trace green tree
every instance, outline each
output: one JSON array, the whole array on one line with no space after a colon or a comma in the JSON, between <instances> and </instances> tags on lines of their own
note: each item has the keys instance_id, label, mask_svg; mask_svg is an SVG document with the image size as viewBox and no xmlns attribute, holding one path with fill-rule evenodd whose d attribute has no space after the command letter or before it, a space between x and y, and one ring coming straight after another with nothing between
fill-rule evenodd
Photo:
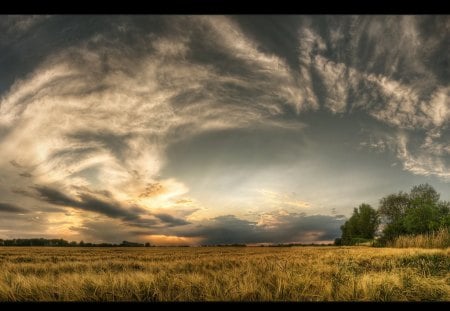
<instances>
[{"instance_id":1,"label":"green tree","mask_svg":"<svg viewBox=\"0 0 450 311\"><path fill-rule=\"evenodd\" d=\"M436 205L435 205L425 203L411 208L407 211L403 220L404 227L407 234L417 234L429 232L437 230L440 226L439 211Z\"/></svg>"},{"instance_id":2,"label":"green tree","mask_svg":"<svg viewBox=\"0 0 450 311\"><path fill-rule=\"evenodd\" d=\"M364 240L370 240L374 238L377 229L380 223L380 220L377 211L368 204L363 203L359 207L354 209L352 216L348 219L342 227L341 225L342 236L340 242L344 245L352 245L359 241Z\"/></svg>"},{"instance_id":3,"label":"green tree","mask_svg":"<svg viewBox=\"0 0 450 311\"><path fill-rule=\"evenodd\" d=\"M367 239L373 239L380 223L380 219L377 211L368 204L361 204L359 207L359 212L358 225L360 232L362 238Z\"/></svg>"},{"instance_id":4,"label":"green tree","mask_svg":"<svg viewBox=\"0 0 450 311\"><path fill-rule=\"evenodd\" d=\"M401 220L404 216L408 208L410 203L410 199L409 194L400 191L398 194L391 194L381 199L380 201L379 214L389 222L396 222Z\"/></svg>"},{"instance_id":5,"label":"green tree","mask_svg":"<svg viewBox=\"0 0 450 311\"><path fill-rule=\"evenodd\" d=\"M423 184L413 187L409 193L400 192L397 194L391 194L385 197L380 200L380 206L378 211L382 218L384 224L383 235L383 240L387 241L404 234L418 234L431 232L437 230L442 227L450 227L450 202L440 201L440 196L434 188L428 184Z\"/></svg>"},{"instance_id":6,"label":"green tree","mask_svg":"<svg viewBox=\"0 0 450 311\"><path fill-rule=\"evenodd\" d=\"M439 215L440 219L440 226L443 227L450 227L450 202L446 201L440 201L438 204Z\"/></svg>"},{"instance_id":7,"label":"green tree","mask_svg":"<svg viewBox=\"0 0 450 311\"><path fill-rule=\"evenodd\" d=\"M440 194L437 193L437 192L431 185L427 184L420 184L422 185L415 186L411 189L409 197L410 197L411 203L414 206L421 206L429 204L430 205L434 205L438 204L440 198Z\"/></svg>"},{"instance_id":8,"label":"green tree","mask_svg":"<svg viewBox=\"0 0 450 311\"><path fill-rule=\"evenodd\" d=\"M403 220L408 209L410 205L410 197L408 193L400 192L396 194L391 194L384 197L380 200L380 204L378 212L384 225L383 234L383 239L389 240L397 236L402 234L406 234L406 231Z\"/></svg>"}]
</instances>

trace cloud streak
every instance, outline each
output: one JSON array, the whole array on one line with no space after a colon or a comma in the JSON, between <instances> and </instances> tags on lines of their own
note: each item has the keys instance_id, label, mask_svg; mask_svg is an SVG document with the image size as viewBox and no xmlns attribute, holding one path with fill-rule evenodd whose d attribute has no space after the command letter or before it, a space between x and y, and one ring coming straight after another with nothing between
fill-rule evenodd
<instances>
[{"instance_id":1,"label":"cloud streak","mask_svg":"<svg viewBox=\"0 0 450 311\"><path fill-rule=\"evenodd\" d=\"M0 212L13 213L25 213L29 212L28 210L21 207L19 207L13 204L7 203L0 203Z\"/></svg>"}]
</instances>

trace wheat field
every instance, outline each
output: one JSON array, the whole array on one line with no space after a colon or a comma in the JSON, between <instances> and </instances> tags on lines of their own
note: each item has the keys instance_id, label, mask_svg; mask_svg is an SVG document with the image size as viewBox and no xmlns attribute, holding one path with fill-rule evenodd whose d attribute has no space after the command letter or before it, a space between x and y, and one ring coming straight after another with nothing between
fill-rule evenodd
<instances>
[{"instance_id":1,"label":"wheat field","mask_svg":"<svg viewBox=\"0 0 450 311\"><path fill-rule=\"evenodd\" d=\"M450 249L407 249L355 247L180 247L124 248L2 247L0 251L0 301L425 301L450 301Z\"/></svg>"},{"instance_id":2,"label":"wheat field","mask_svg":"<svg viewBox=\"0 0 450 311\"><path fill-rule=\"evenodd\" d=\"M411 236L406 235L395 238L392 242L388 243L388 246L399 248L409 248L413 247L418 248L446 248L450 247L450 228L443 228L438 231Z\"/></svg>"}]
</instances>

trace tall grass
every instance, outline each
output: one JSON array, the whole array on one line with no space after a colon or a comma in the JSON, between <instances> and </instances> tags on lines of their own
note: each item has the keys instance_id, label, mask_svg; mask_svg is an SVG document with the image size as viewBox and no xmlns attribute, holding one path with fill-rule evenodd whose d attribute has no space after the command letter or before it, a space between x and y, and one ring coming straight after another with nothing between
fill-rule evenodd
<instances>
[{"instance_id":1,"label":"tall grass","mask_svg":"<svg viewBox=\"0 0 450 311\"><path fill-rule=\"evenodd\" d=\"M376 248L352 246L348 247L289 247L270 248L266 247L226 248L215 247L181 248L133 248L121 249L29 247L0 247L0 301L410 301L429 300L450 301L450 250Z\"/></svg>"},{"instance_id":2,"label":"tall grass","mask_svg":"<svg viewBox=\"0 0 450 311\"><path fill-rule=\"evenodd\" d=\"M443 228L439 230L431 233L416 235L411 235L401 236L397 238L393 241L387 244L389 247L404 248L446 248L450 247L450 230L447 228Z\"/></svg>"}]
</instances>

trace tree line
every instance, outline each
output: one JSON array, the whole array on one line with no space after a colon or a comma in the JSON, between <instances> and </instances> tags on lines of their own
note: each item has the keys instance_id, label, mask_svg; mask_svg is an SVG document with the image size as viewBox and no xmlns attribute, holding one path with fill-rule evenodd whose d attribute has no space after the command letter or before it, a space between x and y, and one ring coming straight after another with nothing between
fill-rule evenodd
<instances>
[{"instance_id":1,"label":"tree line","mask_svg":"<svg viewBox=\"0 0 450 311\"><path fill-rule=\"evenodd\" d=\"M78 242L74 241L70 242L63 239L56 239L34 238L27 239L8 239L6 240L0 239L0 246L41 246L64 247L151 247L150 243L138 243L134 242L124 241L119 244L109 243L86 243L83 241Z\"/></svg>"},{"instance_id":2,"label":"tree line","mask_svg":"<svg viewBox=\"0 0 450 311\"><path fill-rule=\"evenodd\" d=\"M360 243L371 241L377 236L377 245L386 245L387 242L392 241L399 236L408 235L414 235L434 232L442 228L450 229L450 202L446 201L440 200L440 195L433 187L428 184L421 184L413 187L409 193L401 191L397 193L390 194L380 199L379 206L377 210L368 204L363 203L359 207L354 209L352 216L341 226L342 236L334 241L336 245L354 245Z\"/></svg>"}]
</instances>

